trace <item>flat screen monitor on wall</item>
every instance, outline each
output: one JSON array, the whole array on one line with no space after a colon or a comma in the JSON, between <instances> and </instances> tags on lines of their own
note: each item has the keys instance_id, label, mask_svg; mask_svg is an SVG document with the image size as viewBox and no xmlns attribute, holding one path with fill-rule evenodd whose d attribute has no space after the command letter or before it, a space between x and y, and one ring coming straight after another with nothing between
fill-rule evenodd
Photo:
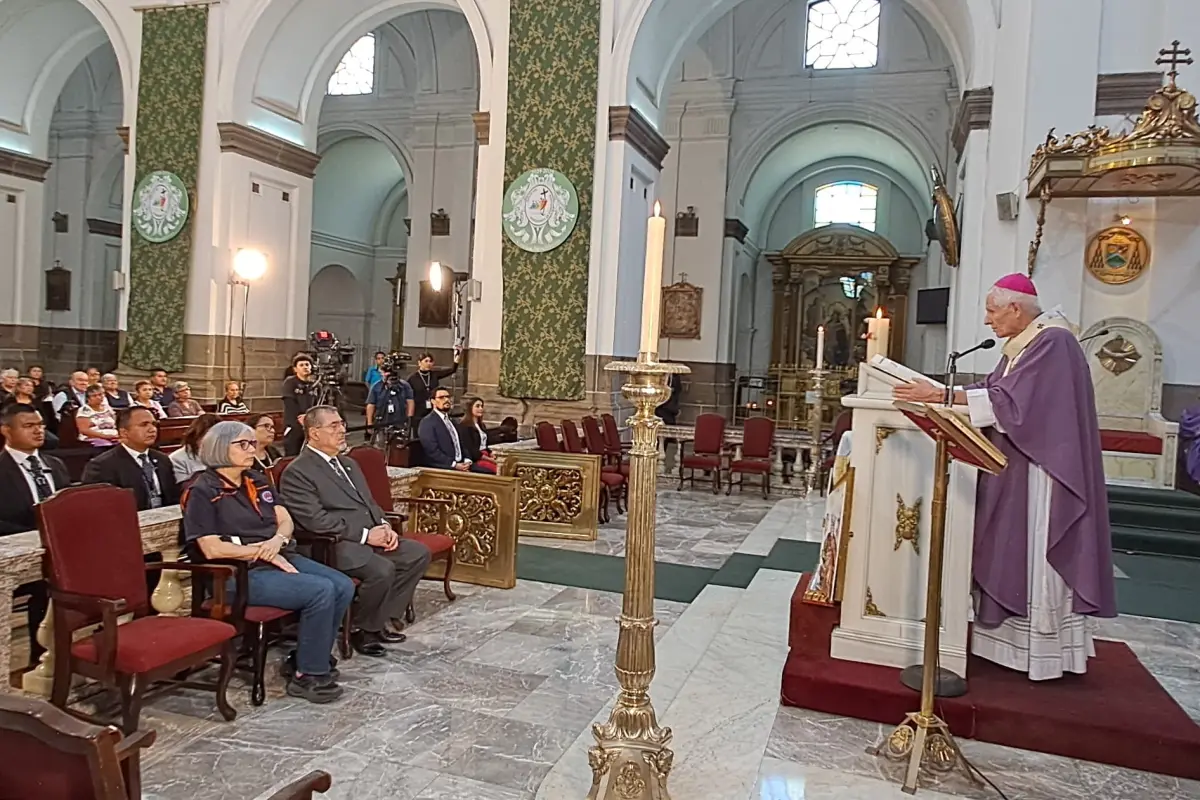
<instances>
[{"instance_id":1,"label":"flat screen monitor on wall","mask_svg":"<svg viewBox=\"0 0 1200 800\"><path fill-rule=\"evenodd\" d=\"M918 289L917 298L916 324L945 325L948 321L948 309L950 298L950 287Z\"/></svg>"}]
</instances>

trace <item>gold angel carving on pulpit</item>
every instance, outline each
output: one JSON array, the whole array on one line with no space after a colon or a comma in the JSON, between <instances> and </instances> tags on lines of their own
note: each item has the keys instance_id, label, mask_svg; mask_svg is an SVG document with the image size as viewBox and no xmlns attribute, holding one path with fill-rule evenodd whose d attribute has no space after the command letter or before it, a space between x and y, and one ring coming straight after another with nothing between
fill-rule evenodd
<instances>
[{"instance_id":1,"label":"gold angel carving on pulpit","mask_svg":"<svg viewBox=\"0 0 1200 800\"><path fill-rule=\"evenodd\" d=\"M897 507L895 527L894 551L898 551L906 540L910 542L915 553L919 553L919 526L922 498L918 498L911 506L905 504L903 497L898 493L896 497L897 501Z\"/></svg>"}]
</instances>

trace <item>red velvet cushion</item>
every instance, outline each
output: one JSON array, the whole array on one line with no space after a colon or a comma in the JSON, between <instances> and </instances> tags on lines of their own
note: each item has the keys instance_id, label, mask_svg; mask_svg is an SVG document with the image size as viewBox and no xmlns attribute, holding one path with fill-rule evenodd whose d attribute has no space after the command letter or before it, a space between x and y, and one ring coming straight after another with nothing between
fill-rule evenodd
<instances>
[{"instance_id":1,"label":"red velvet cushion","mask_svg":"<svg viewBox=\"0 0 1200 800\"><path fill-rule=\"evenodd\" d=\"M0 730L0 784L0 798L51 800L72 800L95 797L86 757L63 753L44 744L33 736L5 730Z\"/></svg>"},{"instance_id":2,"label":"red velvet cushion","mask_svg":"<svg viewBox=\"0 0 1200 800\"><path fill-rule=\"evenodd\" d=\"M710 470L719 469L721 464L721 459L716 456L694 455L682 457L681 462L683 468L705 470Z\"/></svg>"},{"instance_id":3,"label":"red velvet cushion","mask_svg":"<svg viewBox=\"0 0 1200 800\"><path fill-rule=\"evenodd\" d=\"M116 664L117 671L127 674L144 673L210 647L221 644L237 635L233 626L225 622L202 618L153 616L139 618L118 627ZM97 644L93 636L74 643L71 653L78 659L91 662L97 662Z\"/></svg>"},{"instance_id":4,"label":"red velvet cushion","mask_svg":"<svg viewBox=\"0 0 1200 800\"><path fill-rule=\"evenodd\" d=\"M448 535L419 533L406 533L404 538L420 543L426 546L432 554L444 553L453 550L455 546L455 540Z\"/></svg>"},{"instance_id":5,"label":"red velvet cushion","mask_svg":"<svg viewBox=\"0 0 1200 800\"><path fill-rule=\"evenodd\" d=\"M247 622L258 624L263 624L272 622L286 617L293 613L287 610L268 606L255 606L251 605L246 607L245 612L245 618ZM205 611L209 611L214 603L211 598L203 602L202 607Z\"/></svg>"},{"instance_id":6,"label":"red velvet cushion","mask_svg":"<svg viewBox=\"0 0 1200 800\"><path fill-rule=\"evenodd\" d=\"M608 486L614 486L623 485L625 482L625 478L621 475L619 473L607 472L602 471L600 475L601 482Z\"/></svg>"},{"instance_id":7,"label":"red velvet cushion","mask_svg":"<svg viewBox=\"0 0 1200 800\"><path fill-rule=\"evenodd\" d=\"M1132 431L1108 430L1101 430L1101 442L1103 451L1144 454L1161 455L1163 451L1163 445L1162 440L1148 433Z\"/></svg>"},{"instance_id":8,"label":"red velvet cushion","mask_svg":"<svg viewBox=\"0 0 1200 800\"><path fill-rule=\"evenodd\" d=\"M627 477L630 473L630 464L626 461L618 465L614 464L606 465L602 467L602 471L622 475Z\"/></svg>"},{"instance_id":9,"label":"red velvet cushion","mask_svg":"<svg viewBox=\"0 0 1200 800\"><path fill-rule=\"evenodd\" d=\"M730 466L731 471L754 473L766 473L770 472L772 466L770 461L754 460L743 459L733 461Z\"/></svg>"}]
</instances>

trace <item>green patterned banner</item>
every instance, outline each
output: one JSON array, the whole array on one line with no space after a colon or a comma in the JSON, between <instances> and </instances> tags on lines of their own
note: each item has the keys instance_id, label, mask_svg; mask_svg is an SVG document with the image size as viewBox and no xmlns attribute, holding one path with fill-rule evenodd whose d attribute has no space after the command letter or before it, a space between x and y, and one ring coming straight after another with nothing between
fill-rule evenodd
<instances>
[{"instance_id":1,"label":"green patterned banner","mask_svg":"<svg viewBox=\"0 0 1200 800\"><path fill-rule=\"evenodd\" d=\"M204 96L208 9L207 5L143 10L137 118L135 131L136 187L131 218L130 290L126 342L121 363L144 371L159 367L175 372L183 367L184 320L193 247L193 223L186 209L195 207ZM181 184L187 195L181 201L171 190Z\"/></svg>"},{"instance_id":2,"label":"green patterned banner","mask_svg":"<svg viewBox=\"0 0 1200 800\"><path fill-rule=\"evenodd\" d=\"M600 0L511 0L505 191L505 208L526 204L519 223L523 230L547 220L550 250L524 249L506 235L503 241L503 315L500 394L510 397L575 401L584 397L588 271L596 130L600 13ZM544 196L539 207L525 180L513 185L530 170L551 170L565 177L577 194L578 219L560 244L554 235L556 214L576 207L565 186L560 188L561 202L551 193Z\"/></svg>"}]
</instances>

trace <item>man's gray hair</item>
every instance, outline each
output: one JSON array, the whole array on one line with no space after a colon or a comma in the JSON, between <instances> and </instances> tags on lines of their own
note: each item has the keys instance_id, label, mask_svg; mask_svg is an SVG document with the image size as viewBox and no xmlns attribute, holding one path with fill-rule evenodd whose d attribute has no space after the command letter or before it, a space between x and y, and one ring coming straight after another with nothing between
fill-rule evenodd
<instances>
[{"instance_id":1,"label":"man's gray hair","mask_svg":"<svg viewBox=\"0 0 1200 800\"><path fill-rule=\"evenodd\" d=\"M0 373L0 377L9 378L15 378L20 377L19 371L15 369L10 368L4 370Z\"/></svg>"},{"instance_id":2,"label":"man's gray hair","mask_svg":"<svg viewBox=\"0 0 1200 800\"><path fill-rule=\"evenodd\" d=\"M176 392L186 389L190 388L189 384L185 381L181 380L174 383L173 387Z\"/></svg>"},{"instance_id":3,"label":"man's gray hair","mask_svg":"<svg viewBox=\"0 0 1200 800\"><path fill-rule=\"evenodd\" d=\"M1031 317L1038 317L1042 312L1037 296L1019 292L1009 289L993 286L987 295L1000 305L1015 305Z\"/></svg>"},{"instance_id":4,"label":"man's gray hair","mask_svg":"<svg viewBox=\"0 0 1200 800\"><path fill-rule=\"evenodd\" d=\"M303 417L303 426L306 436L310 434L312 430L320 427L324 424L327 417L331 414L340 414L337 408L331 405L317 405L308 410Z\"/></svg>"},{"instance_id":5,"label":"man's gray hair","mask_svg":"<svg viewBox=\"0 0 1200 800\"><path fill-rule=\"evenodd\" d=\"M202 438L199 449L199 459L208 468L219 468L233 466L230 457L230 449L234 441L240 437L248 434L252 439L255 435L254 430L244 423L236 421L228 420L216 423Z\"/></svg>"},{"instance_id":6,"label":"man's gray hair","mask_svg":"<svg viewBox=\"0 0 1200 800\"><path fill-rule=\"evenodd\" d=\"M110 379L117 380L117 376L113 373L105 373L101 378L102 381L106 381Z\"/></svg>"}]
</instances>

